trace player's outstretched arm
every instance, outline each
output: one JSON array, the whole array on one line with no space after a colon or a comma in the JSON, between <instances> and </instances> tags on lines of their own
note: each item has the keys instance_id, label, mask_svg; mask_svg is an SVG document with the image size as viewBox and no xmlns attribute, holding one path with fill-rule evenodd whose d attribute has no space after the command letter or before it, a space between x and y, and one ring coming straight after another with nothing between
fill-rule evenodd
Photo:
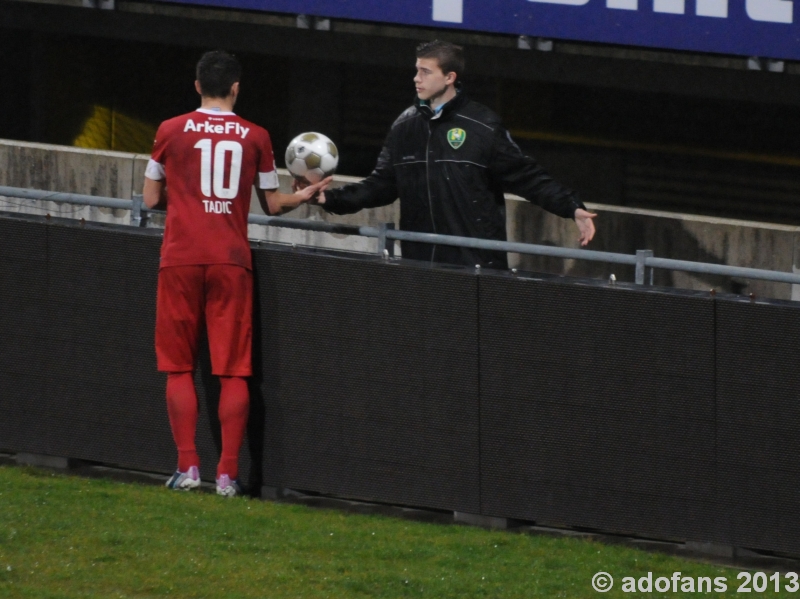
<instances>
[{"instance_id":1,"label":"player's outstretched arm","mask_svg":"<svg viewBox=\"0 0 800 599\"><path fill-rule=\"evenodd\" d=\"M593 238L595 234L595 228L593 220L598 215L595 213L591 213L583 209L579 208L575 210L574 219L579 230L580 234L579 241L581 246L586 246Z\"/></svg>"},{"instance_id":2,"label":"player's outstretched arm","mask_svg":"<svg viewBox=\"0 0 800 599\"><path fill-rule=\"evenodd\" d=\"M272 215L277 215L291 210L302 204L315 200L317 194L322 194L332 180L331 176L315 184L307 186L301 189L294 189L294 193L290 194L283 193L276 190L257 190L257 195L263 211L267 214Z\"/></svg>"}]
</instances>

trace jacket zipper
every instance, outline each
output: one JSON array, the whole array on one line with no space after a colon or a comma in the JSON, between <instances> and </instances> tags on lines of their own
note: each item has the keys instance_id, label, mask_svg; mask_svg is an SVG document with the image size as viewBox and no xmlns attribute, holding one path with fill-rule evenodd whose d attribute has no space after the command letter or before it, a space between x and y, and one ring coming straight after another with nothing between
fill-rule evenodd
<instances>
[{"instance_id":1,"label":"jacket zipper","mask_svg":"<svg viewBox=\"0 0 800 599\"><path fill-rule=\"evenodd\" d=\"M426 182L428 197L429 208L433 233L436 234L436 230L433 210L430 186L430 168L429 164L430 158L430 154L429 149L431 137L431 127L430 122L427 123L428 133L428 137L426 145ZM434 244L430 262L434 262L436 246Z\"/></svg>"}]
</instances>

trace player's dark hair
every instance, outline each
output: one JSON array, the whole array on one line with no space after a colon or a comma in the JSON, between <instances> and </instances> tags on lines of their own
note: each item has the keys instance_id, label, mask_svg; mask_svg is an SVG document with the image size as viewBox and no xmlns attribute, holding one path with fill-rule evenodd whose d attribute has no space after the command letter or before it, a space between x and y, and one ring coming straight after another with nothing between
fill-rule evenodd
<instances>
[{"instance_id":1,"label":"player's dark hair","mask_svg":"<svg viewBox=\"0 0 800 599\"><path fill-rule=\"evenodd\" d=\"M216 50L207 52L201 57L196 66L196 79L199 80L202 96L212 98L224 98L229 97L233 84L240 81L242 72L241 65L236 57L224 51Z\"/></svg>"},{"instance_id":2,"label":"player's dark hair","mask_svg":"<svg viewBox=\"0 0 800 599\"><path fill-rule=\"evenodd\" d=\"M420 44L416 50L416 58L435 58L438 62L440 68L445 75L454 72L458 75L462 75L465 69L465 61L463 55L463 47L445 41L435 40Z\"/></svg>"}]
</instances>

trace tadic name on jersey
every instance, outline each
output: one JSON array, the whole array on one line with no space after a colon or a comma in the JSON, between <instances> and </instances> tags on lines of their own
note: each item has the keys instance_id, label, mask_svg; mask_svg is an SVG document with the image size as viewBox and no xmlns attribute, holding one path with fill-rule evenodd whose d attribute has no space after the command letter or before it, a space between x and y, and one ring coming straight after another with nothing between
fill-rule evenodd
<instances>
[{"instance_id":1,"label":"tadic name on jersey","mask_svg":"<svg viewBox=\"0 0 800 599\"><path fill-rule=\"evenodd\" d=\"M203 200L204 207L206 213L223 214L232 214L232 201L225 201Z\"/></svg>"}]
</instances>

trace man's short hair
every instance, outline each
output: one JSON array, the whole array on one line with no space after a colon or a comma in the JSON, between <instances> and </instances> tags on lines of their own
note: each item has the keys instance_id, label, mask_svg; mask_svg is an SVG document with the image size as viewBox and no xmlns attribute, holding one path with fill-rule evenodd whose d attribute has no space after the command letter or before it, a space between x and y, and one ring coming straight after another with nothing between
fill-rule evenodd
<instances>
[{"instance_id":1,"label":"man's short hair","mask_svg":"<svg viewBox=\"0 0 800 599\"><path fill-rule=\"evenodd\" d=\"M445 75L454 72L458 75L464 74L465 64L462 47L445 41L435 40L420 44L416 50L416 58L435 58L438 62L440 68Z\"/></svg>"},{"instance_id":2,"label":"man's short hair","mask_svg":"<svg viewBox=\"0 0 800 599\"><path fill-rule=\"evenodd\" d=\"M205 52L196 65L196 79L199 80L202 96L212 98L225 98L229 96L233 84L240 81L242 69L238 59L233 55L221 50Z\"/></svg>"}]
</instances>

